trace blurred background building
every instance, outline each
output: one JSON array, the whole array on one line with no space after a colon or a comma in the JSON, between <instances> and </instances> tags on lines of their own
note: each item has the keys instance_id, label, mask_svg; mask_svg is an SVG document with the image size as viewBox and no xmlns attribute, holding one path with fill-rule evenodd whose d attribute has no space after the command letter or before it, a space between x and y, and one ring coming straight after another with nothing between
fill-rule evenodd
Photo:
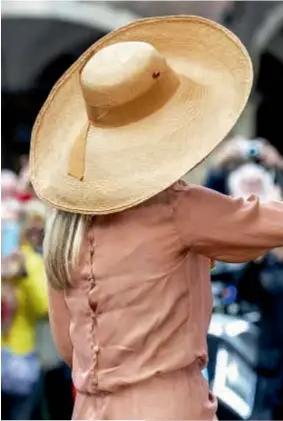
<instances>
[{"instance_id":1,"label":"blurred background building","mask_svg":"<svg viewBox=\"0 0 283 421\"><path fill-rule=\"evenodd\" d=\"M282 136L279 100L282 96L283 84L281 75L283 58L283 3L279 1L240 2L226 1L73 1L52 1L48 0L26 1L4 1L2 6L2 165L9 167L17 165L18 154L28 153L31 128L38 111L53 84L69 66L88 46L111 30L136 19L139 17L170 14L197 14L214 19L225 24L238 34L252 55L255 68L256 84L249 106L237 127L237 131L246 135L265 136L282 151L282 145L279 140Z\"/></svg>"}]
</instances>

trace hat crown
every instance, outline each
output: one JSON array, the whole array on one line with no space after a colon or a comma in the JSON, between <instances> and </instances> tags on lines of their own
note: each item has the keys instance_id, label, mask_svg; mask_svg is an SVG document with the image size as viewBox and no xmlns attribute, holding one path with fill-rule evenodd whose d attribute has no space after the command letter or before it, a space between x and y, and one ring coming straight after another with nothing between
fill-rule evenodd
<instances>
[{"instance_id":1,"label":"hat crown","mask_svg":"<svg viewBox=\"0 0 283 421\"><path fill-rule=\"evenodd\" d=\"M143 42L121 42L106 47L101 50L92 57L86 64L81 73L81 85L85 101L90 106L106 108L125 104L137 98L150 90L159 78L162 73L166 72L168 66L164 57L150 44Z\"/></svg>"}]
</instances>

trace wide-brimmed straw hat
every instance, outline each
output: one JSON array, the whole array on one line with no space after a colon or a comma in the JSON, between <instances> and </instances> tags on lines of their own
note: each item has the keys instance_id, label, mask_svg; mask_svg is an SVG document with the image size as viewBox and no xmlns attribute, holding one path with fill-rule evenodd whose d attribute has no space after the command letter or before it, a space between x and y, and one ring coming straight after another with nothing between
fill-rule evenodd
<instances>
[{"instance_id":1,"label":"wide-brimmed straw hat","mask_svg":"<svg viewBox=\"0 0 283 421\"><path fill-rule=\"evenodd\" d=\"M202 161L229 132L239 117L248 99L252 83L252 67L248 53L236 36L222 26L206 19L194 16L175 16L141 20L114 31L91 46L62 77L53 89L38 117L33 130L30 156L31 178L35 191L41 199L58 209L85 214L106 214L124 210L140 203L166 189Z\"/></svg>"}]
</instances>

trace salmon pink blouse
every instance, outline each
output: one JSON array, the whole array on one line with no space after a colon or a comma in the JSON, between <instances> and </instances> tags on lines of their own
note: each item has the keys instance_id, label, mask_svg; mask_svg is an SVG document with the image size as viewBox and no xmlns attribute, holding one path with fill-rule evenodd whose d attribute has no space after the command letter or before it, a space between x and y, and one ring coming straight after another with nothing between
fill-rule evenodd
<instances>
[{"instance_id":1,"label":"salmon pink blouse","mask_svg":"<svg viewBox=\"0 0 283 421\"><path fill-rule=\"evenodd\" d=\"M178 182L172 187L139 206L116 214L95 217L82 245L79 265L74 274L74 287L62 293L50 289L50 320L56 344L63 358L72 366L74 383L78 392L94 394L98 391L112 392L123 386L137 383L161 373L168 373L191 365L197 360L203 368L207 362L207 351L206 338L211 315L212 305L210 278L210 259L231 262L242 262L257 258L271 248L283 246L283 204L279 202L260 205L256 197L246 200L227 197L205 188Z\"/></svg>"}]
</instances>

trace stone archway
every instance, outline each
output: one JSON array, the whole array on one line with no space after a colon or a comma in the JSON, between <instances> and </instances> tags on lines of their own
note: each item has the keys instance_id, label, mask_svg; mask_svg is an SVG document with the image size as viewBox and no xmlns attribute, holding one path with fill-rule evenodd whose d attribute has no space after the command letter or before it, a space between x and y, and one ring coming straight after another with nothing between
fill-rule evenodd
<instances>
[{"instance_id":1,"label":"stone archway","mask_svg":"<svg viewBox=\"0 0 283 421\"><path fill-rule=\"evenodd\" d=\"M251 55L254 67L255 79L254 89L252 93L251 99L237 126L237 131L246 136L253 136L257 133L256 128L256 116L259 99L259 94L256 88L261 64L261 58L264 51L272 48L274 55L280 59L283 52L282 43L277 37L283 22L283 6L282 2L274 1L262 1L258 2L244 1L239 2L233 2L230 12L228 23L229 28L236 33L246 46Z\"/></svg>"},{"instance_id":2,"label":"stone archway","mask_svg":"<svg viewBox=\"0 0 283 421\"><path fill-rule=\"evenodd\" d=\"M50 88L72 62L93 42L108 32L137 18L137 15L126 10L117 10L103 2L80 2L76 1L68 2L55 2L47 0L38 0L29 2L13 1L2 1L2 43L1 47L2 61L2 165L17 168L17 156L28 153L30 133L34 120Z\"/></svg>"},{"instance_id":3,"label":"stone archway","mask_svg":"<svg viewBox=\"0 0 283 421\"><path fill-rule=\"evenodd\" d=\"M255 133L257 136L264 137L273 143L283 156L283 150L282 139L283 135L282 116L283 77L282 79L283 69L283 6L281 17L278 13L276 16L277 24L273 24L270 32L267 27L265 31L261 33L266 37L262 38L262 42L258 45L257 56L257 61L256 95L254 111L255 127Z\"/></svg>"},{"instance_id":4,"label":"stone archway","mask_svg":"<svg viewBox=\"0 0 283 421\"><path fill-rule=\"evenodd\" d=\"M115 9L106 2L84 2L76 1L68 2L67 6L65 2L55 2L47 0L39 0L30 2L12 1L2 1L2 65L3 69L2 80L2 90L9 91L27 90L31 87L35 78L41 71L53 58L69 50L93 36L94 40L110 31L133 20L137 19L138 15L124 9Z\"/></svg>"}]
</instances>

